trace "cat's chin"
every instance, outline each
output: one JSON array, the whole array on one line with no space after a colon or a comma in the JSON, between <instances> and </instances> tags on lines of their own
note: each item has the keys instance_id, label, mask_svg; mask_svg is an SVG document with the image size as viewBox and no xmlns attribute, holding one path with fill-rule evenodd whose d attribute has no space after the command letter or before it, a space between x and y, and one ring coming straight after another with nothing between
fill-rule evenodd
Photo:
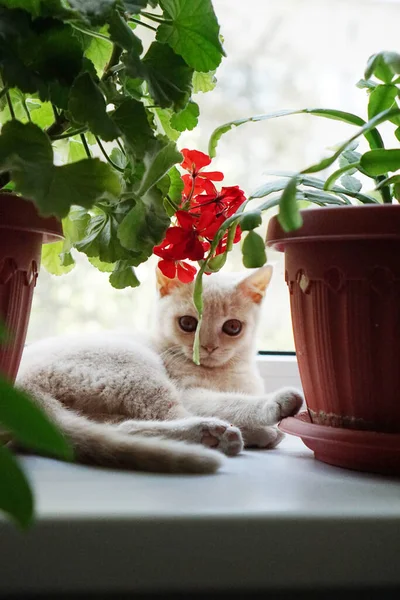
<instances>
[{"instance_id":1,"label":"cat's chin","mask_svg":"<svg viewBox=\"0 0 400 600\"><path fill-rule=\"evenodd\" d=\"M213 368L220 367L224 365L228 362L229 358L226 357L205 355L206 356L200 356L200 365L209 368Z\"/></svg>"}]
</instances>

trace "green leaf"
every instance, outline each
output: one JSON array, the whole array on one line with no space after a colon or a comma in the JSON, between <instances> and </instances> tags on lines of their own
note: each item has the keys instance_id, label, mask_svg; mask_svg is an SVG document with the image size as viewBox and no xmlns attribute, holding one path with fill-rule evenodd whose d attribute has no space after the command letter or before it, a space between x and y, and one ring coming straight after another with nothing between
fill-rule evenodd
<instances>
[{"instance_id":1,"label":"green leaf","mask_svg":"<svg viewBox=\"0 0 400 600\"><path fill-rule=\"evenodd\" d=\"M361 190L362 186L361 182L357 179L356 178L349 175L344 175L340 180L343 186L347 189L354 192L358 192Z\"/></svg>"},{"instance_id":2,"label":"green leaf","mask_svg":"<svg viewBox=\"0 0 400 600\"><path fill-rule=\"evenodd\" d=\"M110 141L118 137L119 133L118 129L115 125L106 111L106 102L104 97L98 86L93 80L90 74L86 72L80 75L75 81L71 89L68 107L75 122L88 126L93 134L97 135L106 141Z\"/></svg>"},{"instance_id":3,"label":"green leaf","mask_svg":"<svg viewBox=\"0 0 400 600\"><path fill-rule=\"evenodd\" d=\"M371 93L369 97L368 108L368 118L369 120L381 112L392 107L395 102L395 98L397 97L398 91L396 85L378 85Z\"/></svg>"},{"instance_id":4,"label":"green leaf","mask_svg":"<svg viewBox=\"0 0 400 600\"><path fill-rule=\"evenodd\" d=\"M207 264L206 272L213 273L218 272L225 265L227 258L227 252L224 252L224 253L217 255L209 260Z\"/></svg>"},{"instance_id":5,"label":"green leaf","mask_svg":"<svg viewBox=\"0 0 400 600\"><path fill-rule=\"evenodd\" d=\"M394 133L395 133L395 135L398 141L400 141L400 127L397 127Z\"/></svg>"},{"instance_id":6,"label":"green leaf","mask_svg":"<svg viewBox=\"0 0 400 600\"><path fill-rule=\"evenodd\" d=\"M285 116L301 114L310 114L316 116L335 120L362 127L366 124L364 120L354 114L332 109L323 109L319 108L311 109L306 108L299 110L282 110L267 114L259 115L232 121L222 125L215 129L210 138L208 148L208 153L211 158L216 157L216 147L222 135L234 128L246 123L273 119ZM369 144L372 149L376 148L383 147L383 141L378 131L374 128L365 130L364 134Z\"/></svg>"},{"instance_id":7,"label":"green leaf","mask_svg":"<svg viewBox=\"0 0 400 600\"><path fill-rule=\"evenodd\" d=\"M116 0L69 0L69 4L71 8L80 14L81 18L91 25L103 25L109 17L116 3Z\"/></svg>"},{"instance_id":8,"label":"green leaf","mask_svg":"<svg viewBox=\"0 0 400 600\"><path fill-rule=\"evenodd\" d=\"M267 257L266 259L265 243L262 237L254 231L250 231L246 236L242 245L243 265L247 268L257 268L262 266L266 263Z\"/></svg>"},{"instance_id":9,"label":"green leaf","mask_svg":"<svg viewBox=\"0 0 400 600\"><path fill-rule=\"evenodd\" d=\"M280 211L279 209L278 219L284 231L291 231L300 228L302 224L302 218L299 211L296 199L297 187L297 176L293 176L289 181L282 194L279 205Z\"/></svg>"},{"instance_id":10,"label":"green leaf","mask_svg":"<svg viewBox=\"0 0 400 600\"><path fill-rule=\"evenodd\" d=\"M51 185L46 195L36 199L42 214L55 214L61 217L66 216L72 203L89 209L95 202L105 198L118 198L120 193L120 181L116 172L107 164L96 158L90 158L58 167L54 167L54 173Z\"/></svg>"},{"instance_id":11,"label":"green leaf","mask_svg":"<svg viewBox=\"0 0 400 600\"><path fill-rule=\"evenodd\" d=\"M142 199L137 198L135 205L120 224L118 231L118 237L122 245L126 248L135 252L144 254L147 259L152 253L153 247L161 242L169 225L170 220L164 206L162 196L155 187Z\"/></svg>"},{"instance_id":12,"label":"green leaf","mask_svg":"<svg viewBox=\"0 0 400 600\"><path fill-rule=\"evenodd\" d=\"M107 65L110 59L112 51L112 43L106 40L99 38L95 37L91 37L90 45L85 52L85 56L94 64L96 71L97 75L100 77L102 74L106 65Z\"/></svg>"},{"instance_id":13,"label":"green leaf","mask_svg":"<svg viewBox=\"0 0 400 600\"><path fill-rule=\"evenodd\" d=\"M324 190L331 190L338 178L345 173L350 175L356 172L360 164L359 161L354 163L348 163L345 161L344 165L339 169L333 172L327 179L324 186ZM354 190L357 191L359 190Z\"/></svg>"},{"instance_id":14,"label":"green leaf","mask_svg":"<svg viewBox=\"0 0 400 600\"><path fill-rule=\"evenodd\" d=\"M256 210L249 212L243 214L240 219L240 226L243 231L249 231L254 229L262 224L262 215L260 210Z\"/></svg>"},{"instance_id":15,"label":"green leaf","mask_svg":"<svg viewBox=\"0 0 400 600\"><path fill-rule=\"evenodd\" d=\"M178 205L182 202L182 194L184 187L184 183L178 170L174 165L168 172L170 180L170 187L168 193L169 196L174 203Z\"/></svg>"},{"instance_id":16,"label":"green leaf","mask_svg":"<svg viewBox=\"0 0 400 600\"><path fill-rule=\"evenodd\" d=\"M320 162L302 170L300 174L308 174L317 172L323 170L332 165L347 148L348 146L362 135L366 137L375 130L378 125L386 121L389 121L392 117L400 115L400 109L396 108L391 108L377 115L372 119L366 123L359 129L358 129L354 135L341 144L333 155L320 161ZM361 162L361 167L363 167L362 160Z\"/></svg>"},{"instance_id":17,"label":"green leaf","mask_svg":"<svg viewBox=\"0 0 400 600\"><path fill-rule=\"evenodd\" d=\"M31 525L33 520L34 502L33 495L28 481L17 461L11 452L5 447L0 445L0 478L1 482L0 491L0 509L10 515L23 529L27 528Z\"/></svg>"},{"instance_id":18,"label":"green leaf","mask_svg":"<svg viewBox=\"0 0 400 600\"><path fill-rule=\"evenodd\" d=\"M69 138L68 143L68 149L69 147L68 156L68 163L76 162L84 159L87 157L86 152L82 143L79 139Z\"/></svg>"},{"instance_id":19,"label":"green leaf","mask_svg":"<svg viewBox=\"0 0 400 600\"><path fill-rule=\"evenodd\" d=\"M41 258L43 267L50 273L53 275L59 276L65 274L69 272L73 269L75 265L75 261L66 261L70 263L64 266L63 262L61 256L60 256L63 251L64 242L62 241L53 243L42 245L42 258Z\"/></svg>"},{"instance_id":20,"label":"green leaf","mask_svg":"<svg viewBox=\"0 0 400 600\"><path fill-rule=\"evenodd\" d=\"M191 130L195 128L198 123L199 112L199 107L194 101L189 101L186 107L181 111L172 115L170 122L172 127L176 130L181 132L185 130Z\"/></svg>"},{"instance_id":21,"label":"green leaf","mask_svg":"<svg viewBox=\"0 0 400 600\"><path fill-rule=\"evenodd\" d=\"M124 153L118 148L113 148L110 154L110 158L116 165L122 169L124 169L127 165L127 159Z\"/></svg>"},{"instance_id":22,"label":"green leaf","mask_svg":"<svg viewBox=\"0 0 400 600\"><path fill-rule=\"evenodd\" d=\"M77 204L84 207L89 208L97 201L106 197L118 197L120 193L120 181L115 171L97 158L86 159L73 163L60 166L53 166L53 151L48 137L40 128L31 123L23 124L14 120L3 125L0 137L0 172L10 170L18 192L33 199L43 215L55 215L61 217L66 216L72 204Z\"/></svg>"},{"instance_id":23,"label":"green leaf","mask_svg":"<svg viewBox=\"0 0 400 600\"><path fill-rule=\"evenodd\" d=\"M111 273L115 268L116 263L107 263L103 262L97 257L90 257L92 258L88 258L89 262L96 268L101 272L106 272Z\"/></svg>"},{"instance_id":24,"label":"green leaf","mask_svg":"<svg viewBox=\"0 0 400 600\"><path fill-rule=\"evenodd\" d=\"M162 108L172 107L176 111L183 109L186 105L191 95L193 70L185 62L185 61L168 46L157 42L153 42L142 60L130 54L124 56L123 61L126 65L127 74L135 78L145 79L148 84L149 92L155 103Z\"/></svg>"},{"instance_id":25,"label":"green leaf","mask_svg":"<svg viewBox=\"0 0 400 600\"><path fill-rule=\"evenodd\" d=\"M117 127L121 132L126 145L132 153L137 159L143 157L146 151L150 146L155 138L148 121L145 109L142 103L136 100L128 98L122 102L113 114L112 118Z\"/></svg>"},{"instance_id":26,"label":"green leaf","mask_svg":"<svg viewBox=\"0 0 400 600\"><path fill-rule=\"evenodd\" d=\"M365 72L365 79L369 79L373 74L385 83L390 83L394 75L400 73L400 55L394 52L388 52L385 51L372 55L368 60Z\"/></svg>"},{"instance_id":27,"label":"green leaf","mask_svg":"<svg viewBox=\"0 0 400 600\"><path fill-rule=\"evenodd\" d=\"M159 132L163 135L166 135L170 140L175 141L180 137L181 133L173 128L172 129L171 122L171 118L174 113L170 108L163 109L159 108L152 109L152 110L156 117Z\"/></svg>"},{"instance_id":28,"label":"green leaf","mask_svg":"<svg viewBox=\"0 0 400 600\"><path fill-rule=\"evenodd\" d=\"M166 19L172 19L172 22L163 23L158 27L157 38L160 42L167 43L179 54L184 58L187 64L197 71L208 72L217 68L221 61L224 51L220 42L219 33L219 25L210 0L160 0L159 4L163 10Z\"/></svg>"},{"instance_id":29,"label":"green leaf","mask_svg":"<svg viewBox=\"0 0 400 600\"><path fill-rule=\"evenodd\" d=\"M132 202L125 202L113 211L109 209L105 212L96 215L89 221L87 229L83 238L74 244L76 249L84 253L90 258L97 258L103 263L113 264L120 260L127 260L132 265L138 265L141 261L141 253L134 253L123 247L120 242L117 236L118 228L121 222L132 206Z\"/></svg>"},{"instance_id":30,"label":"green leaf","mask_svg":"<svg viewBox=\"0 0 400 600\"><path fill-rule=\"evenodd\" d=\"M176 145L170 141L166 142L162 140L155 140L152 144L151 150L147 151L144 157L144 161L145 171L143 176L136 191L137 195L143 196L153 186L176 164L182 162L182 154L176 149Z\"/></svg>"},{"instance_id":31,"label":"green leaf","mask_svg":"<svg viewBox=\"0 0 400 600\"><path fill-rule=\"evenodd\" d=\"M369 80L364 79L361 79L357 82L356 87L358 87L360 89L375 89L375 86L376 88L378 84L375 82L369 79Z\"/></svg>"},{"instance_id":32,"label":"green leaf","mask_svg":"<svg viewBox=\"0 0 400 600\"><path fill-rule=\"evenodd\" d=\"M389 171L395 171L400 168L400 149L378 149L372 151L366 152L361 158L360 162L363 169L371 176L375 176L384 174Z\"/></svg>"},{"instance_id":33,"label":"green leaf","mask_svg":"<svg viewBox=\"0 0 400 600\"><path fill-rule=\"evenodd\" d=\"M22 9L30 13L33 17L37 17L41 15L41 8L42 0L0 0L0 5L4 6L10 9Z\"/></svg>"},{"instance_id":34,"label":"green leaf","mask_svg":"<svg viewBox=\"0 0 400 600\"><path fill-rule=\"evenodd\" d=\"M137 278L134 269L123 261L118 261L111 275L110 274L109 280L112 286L117 289L123 289L127 287L136 287L140 285L140 282Z\"/></svg>"},{"instance_id":35,"label":"green leaf","mask_svg":"<svg viewBox=\"0 0 400 600\"><path fill-rule=\"evenodd\" d=\"M1 377L0 379L0 421L3 427L11 432L17 441L27 447L38 451L48 453L61 458L71 460L72 458L72 450L64 437L41 409L31 400L27 394L13 387Z\"/></svg>"},{"instance_id":36,"label":"green leaf","mask_svg":"<svg viewBox=\"0 0 400 600\"><path fill-rule=\"evenodd\" d=\"M36 124L43 129L51 125L54 119L54 115L51 104L50 102L40 102L35 99L26 98L27 106L30 112L32 122Z\"/></svg>"},{"instance_id":37,"label":"green leaf","mask_svg":"<svg viewBox=\"0 0 400 600\"><path fill-rule=\"evenodd\" d=\"M111 39L128 52L132 51L139 56L143 50L142 42L135 34L126 22L120 15L118 11L114 11L109 19L109 31Z\"/></svg>"},{"instance_id":38,"label":"green leaf","mask_svg":"<svg viewBox=\"0 0 400 600\"><path fill-rule=\"evenodd\" d=\"M193 87L193 93L198 93L200 92L205 93L213 90L216 85L217 81L215 75L215 71L211 71L207 73L203 73L195 71L193 75L192 83Z\"/></svg>"}]
</instances>

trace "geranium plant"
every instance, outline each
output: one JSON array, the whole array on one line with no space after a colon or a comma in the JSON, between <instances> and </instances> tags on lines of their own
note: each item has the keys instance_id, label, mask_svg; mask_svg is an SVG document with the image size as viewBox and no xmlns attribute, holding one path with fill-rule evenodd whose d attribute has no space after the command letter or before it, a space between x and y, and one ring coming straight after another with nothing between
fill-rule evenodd
<instances>
[{"instance_id":1,"label":"geranium plant","mask_svg":"<svg viewBox=\"0 0 400 600\"><path fill-rule=\"evenodd\" d=\"M42 215L54 215L62 219L65 241L44 247L42 262L47 269L58 275L74 267L73 247L86 254L94 266L110 273L110 283L118 288L140 284L133 269L152 255L153 247L162 242L184 185L175 166L183 160L175 144L181 132L196 127L199 109L191 94L212 90L215 82L214 72L223 57L218 24L210 0L191 2L184 0L0 0L0 191L22 194L33 201ZM11 432L18 441L29 447L66 458L72 456L68 444L30 399L0 378L0 423L3 429L2 440ZM18 463L8 450L0 444L0 508L10 514L24 527L31 523L34 507L32 491ZM4 332L0 332L0 344L4 342Z\"/></svg>"},{"instance_id":2,"label":"geranium plant","mask_svg":"<svg viewBox=\"0 0 400 600\"><path fill-rule=\"evenodd\" d=\"M38 0L0 0L0 121L3 125L0 137L0 188L14 191L33 199L42 215L54 215L63 219L65 242L44 248L43 263L50 271L60 274L73 268L74 260L70 250L74 247L85 253L97 268L111 272L110 281L117 288L139 285L134 269L151 255L154 246L162 241L170 219L169 211L179 191L176 187L179 176L173 167L182 160L175 143L182 130L194 128L200 110L191 93L213 89L215 71L224 53L219 38L219 26L210 0L192 3L184 0L103 0L97 3L78 0L54 0L50 2Z\"/></svg>"}]
</instances>

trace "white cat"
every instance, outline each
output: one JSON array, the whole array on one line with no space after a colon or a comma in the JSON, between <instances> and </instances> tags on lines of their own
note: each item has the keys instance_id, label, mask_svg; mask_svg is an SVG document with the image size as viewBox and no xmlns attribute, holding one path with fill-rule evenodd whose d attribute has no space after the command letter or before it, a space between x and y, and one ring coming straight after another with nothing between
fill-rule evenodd
<instances>
[{"instance_id":1,"label":"white cat","mask_svg":"<svg viewBox=\"0 0 400 600\"><path fill-rule=\"evenodd\" d=\"M192 299L193 285L166 278L157 271L159 297L154 336L148 341L129 335L108 332L88 337L74 336L44 340L29 346L25 350L16 384L28 391L71 441L78 461L102 465L163 472L213 472L221 465L221 456L215 448L232 457L242 451L243 445L270 448L278 444L283 435L274 426L283 417L297 413L304 401L298 390L284 389L269 395L263 394L263 382L257 370L255 359L255 334L261 303L272 275L272 267L266 266L239 281L230 275L215 274L204 279L204 316L200 334L201 352L201 367L192 363L192 351L197 319Z\"/></svg>"}]
</instances>

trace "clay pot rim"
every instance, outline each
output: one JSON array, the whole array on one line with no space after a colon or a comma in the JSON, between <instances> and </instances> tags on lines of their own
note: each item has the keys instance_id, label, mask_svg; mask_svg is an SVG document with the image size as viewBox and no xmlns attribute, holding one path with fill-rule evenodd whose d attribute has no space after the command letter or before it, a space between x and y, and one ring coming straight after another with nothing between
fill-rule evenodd
<instances>
[{"instance_id":1,"label":"clay pot rim","mask_svg":"<svg viewBox=\"0 0 400 600\"><path fill-rule=\"evenodd\" d=\"M300 211L303 221L302 227L296 231L284 232L276 216L272 217L268 226L266 245L282 252L287 244L310 242L341 242L353 240L400 240L400 204L395 204L329 207L306 209Z\"/></svg>"},{"instance_id":2,"label":"clay pot rim","mask_svg":"<svg viewBox=\"0 0 400 600\"><path fill-rule=\"evenodd\" d=\"M63 231L61 222L54 217L44 217L40 216L33 202L21 196L11 193L0 192L0 229L14 230L19 231L27 231L33 233L39 233L43 235L43 243L52 243L63 239Z\"/></svg>"}]
</instances>

